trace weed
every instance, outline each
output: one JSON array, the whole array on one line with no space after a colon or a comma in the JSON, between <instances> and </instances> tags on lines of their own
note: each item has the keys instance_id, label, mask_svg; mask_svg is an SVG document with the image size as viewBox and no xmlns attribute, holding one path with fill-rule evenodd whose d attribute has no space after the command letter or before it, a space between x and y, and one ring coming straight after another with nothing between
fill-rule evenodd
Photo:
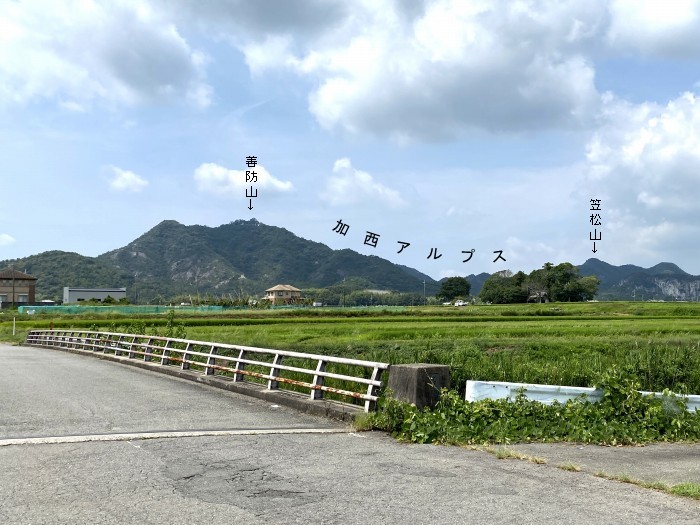
<instances>
[{"instance_id":1,"label":"weed","mask_svg":"<svg viewBox=\"0 0 700 525\"><path fill-rule=\"evenodd\" d=\"M597 471L593 475L606 479L635 485L644 488L656 490L679 496L700 500L700 484L691 482L684 483L673 485L658 481L648 481L637 479L623 473L614 475L606 473L605 471Z\"/></svg>"},{"instance_id":2,"label":"weed","mask_svg":"<svg viewBox=\"0 0 700 525\"><path fill-rule=\"evenodd\" d=\"M700 500L700 484L696 483L684 483L673 486L669 490L669 492L676 495L687 497Z\"/></svg>"},{"instance_id":3,"label":"weed","mask_svg":"<svg viewBox=\"0 0 700 525\"><path fill-rule=\"evenodd\" d=\"M572 472L579 472L582 470L581 467L571 462L567 462L556 466L561 469Z\"/></svg>"},{"instance_id":4,"label":"weed","mask_svg":"<svg viewBox=\"0 0 700 525\"><path fill-rule=\"evenodd\" d=\"M547 459L540 457L527 455L516 450L505 447L485 447L483 450L493 455L498 459L511 459L524 460L536 464L547 464Z\"/></svg>"}]
</instances>

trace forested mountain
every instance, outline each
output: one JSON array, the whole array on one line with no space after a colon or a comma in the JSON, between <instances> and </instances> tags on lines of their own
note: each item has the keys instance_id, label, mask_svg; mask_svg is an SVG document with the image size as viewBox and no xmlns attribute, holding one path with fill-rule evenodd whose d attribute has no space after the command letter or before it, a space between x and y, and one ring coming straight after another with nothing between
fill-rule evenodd
<instances>
[{"instance_id":1,"label":"forested mountain","mask_svg":"<svg viewBox=\"0 0 700 525\"><path fill-rule=\"evenodd\" d=\"M162 222L126 246L93 258L62 251L51 251L15 260L0 261L0 268L13 267L37 277L37 298L42 299L62 299L62 287L126 287L130 301L156 302L178 296L194 295L238 298L261 295L265 289L280 283L291 284L302 289L325 288L344 282L342 289L348 294L362 284L363 289L389 290L422 294L424 281L427 296L434 296L441 283L417 270L376 257L363 255L348 249L334 250L323 244L301 238L283 228L266 225L253 219L235 221L218 227L186 226L171 220ZM662 263L647 269L632 265L614 266L593 258L578 267L581 276L596 275L600 281L597 298L601 300L697 300L700 293L700 277L689 275L672 263ZM478 295L489 274L468 275L472 295Z\"/></svg>"},{"instance_id":2,"label":"forested mountain","mask_svg":"<svg viewBox=\"0 0 700 525\"><path fill-rule=\"evenodd\" d=\"M595 258L591 258L578 267L581 275L596 275L600 281L599 292L597 298L603 300L687 300L697 301L700 296L700 276L694 276L687 273L673 263L664 262L647 269L633 265L614 266Z\"/></svg>"},{"instance_id":3,"label":"forested mountain","mask_svg":"<svg viewBox=\"0 0 700 525\"><path fill-rule=\"evenodd\" d=\"M220 296L244 297L261 294L265 289L280 283L291 284L299 288L326 287L344 280L361 280L370 288L399 291L422 291L425 280L428 295L435 294L439 285L434 279L411 268L394 264L379 257L362 255L349 249L333 250L326 245L301 238L282 228L266 225L253 219L236 221L214 228L200 225L186 226L172 220L164 221L126 246L93 258L65 252L49 252L17 260L0 262L0 267L13 266L26 271L38 278L37 291L40 298L60 299L63 286L101 287L126 286L130 301L151 302L179 295Z\"/></svg>"}]
</instances>

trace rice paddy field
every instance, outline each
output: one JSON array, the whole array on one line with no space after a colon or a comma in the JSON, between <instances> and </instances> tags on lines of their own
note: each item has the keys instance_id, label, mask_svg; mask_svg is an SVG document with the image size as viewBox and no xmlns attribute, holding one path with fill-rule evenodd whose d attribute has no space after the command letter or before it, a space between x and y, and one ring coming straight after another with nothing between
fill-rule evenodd
<instances>
[{"instance_id":1,"label":"rice paddy field","mask_svg":"<svg viewBox=\"0 0 700 525\"><path fill-rule=\"evenodd\" d=\"M593 386L600 374L615 366L636 375L642 389L660 391L667 389L682 393L700 394L700 303L599 302L595 303L557 303L526 305L496 305L388 308L379 307L336 309L314 308L260 310L228 310L215 314L198 315L176 311L175 320L184 326L188 339L264 347L357 358L394 364L420 362L446 364L451 367L453 386L462 390L466 379L493 380L583 386ZM132 333L139 327L148 331L163 329L165 315L130 317L116 315L26 316L17 317L16 334L12 335L12 313L5 312L0 318L0 341L21 342L31 328L85 328Z\"/></svg>"}]
</instances>

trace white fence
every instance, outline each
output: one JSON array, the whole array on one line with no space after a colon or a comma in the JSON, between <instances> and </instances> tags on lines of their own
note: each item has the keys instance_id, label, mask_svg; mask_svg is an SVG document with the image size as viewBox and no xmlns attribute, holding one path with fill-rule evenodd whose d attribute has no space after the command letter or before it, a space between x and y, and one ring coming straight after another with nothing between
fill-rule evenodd
<instances>
[{"instance_id":1,"label":"white fence","mask_svg":"<svg viewBox=\"0 0 700 525\"><path fill-rule=\"evenodd\" d=\"M381 384L381 375L390 365L383 363L271 349L145 335L71 330L32 330L27 335L26 344L35 346L94 351L159 363L164 366L176 365L185 370L200 370L206 376L218 374L226 376L233 382L243 382L247 379L267 384L267 390L290 389L310 392L310 399L315 400L323 398L325 393L363 401L366 413L375 406Z\"/></svg>"},{"instance_id":2,"label":"white fence","mask_svg":"<svg viewBox=\"0 0 700 525\"><path fill-rule=\"evenodd\" d=\"M465 399L469 401L476 401L486 399L507 399L514 400L521 391L527 399L537 401L546 404L551 404L555 401L562 403L575 399L580 399L583 395L587 401L596 402L602 399L603 392L592 387L578 387L489 381L475 381L467 380ZM688 395L686 396L678 396L686 401L687 411L700 411L700 395ZM645 395L653 395L657 397L662 397L664 393L640 391Z\"/></svg>"}]
</instances>

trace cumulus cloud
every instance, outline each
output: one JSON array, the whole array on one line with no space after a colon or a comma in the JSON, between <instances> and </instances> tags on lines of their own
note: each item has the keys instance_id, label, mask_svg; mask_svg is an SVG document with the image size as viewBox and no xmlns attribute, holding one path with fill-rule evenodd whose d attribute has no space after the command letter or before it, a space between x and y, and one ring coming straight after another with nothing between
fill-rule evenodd
<instances>
[{"instance_id":1,"label":"cumulus cloud","mask_svg":"<svg viewBox=\"0 0 700 525\"><path fill-rule=\"evenodd\" d=\"M131 171L121 169L115 166L110 166L109 169L112 173L113 177L109 182L110 188L116 191L121 191L140 192L148 185L148 181Z\"/></svg>"},{"instance_id":2,"label":"cumulus cloud","mask_svg":"<svg viewBox=\"0 0 700 525\"><path fill-rule=\"evenodd\" d=\"M0 246L6 246L12 244L16 242L14 238L8 234L6 233L0 233Z\"/></svg>"},{"instance_id":3,"label":"cumulus cloud","mask_svg":"<svg viewBox=\"0 0 700 525\"><path fill-rule=\"evenodd\" d=\"M635 105L607 96L604 114L606 122L589 141L587 151L588 169L586 182L590 192L604 197L603 205L608 206L607 223L603 225L612 235L617 247L643 255L655 254L662 255L666 249L695 246L700 228L700 134L700 99L696 93L687 92L664 105L649 103Z\"/></svg>"},{"instance_id":4,"label":"cumulus cloud","mask_svg":"<svg viewBox=\"0 0 700 525\"><path fill-rule=\"evenodd\" d=\"M293 190L293 184L289 181L283 181L273 176L260 164L247 170L256 174L246 175L246 170L234 170L212 163L203 163L194 171L194 178L199 190L210 193L244 196L244 190L251 187L277 192L285 192Z\"/></svg>"},{"instance_id":5,"label":"cumulus cloud","mask_svg":"<svg viewBox=\"0 0 700 525\"><path fill-rule=\"evenodd\" d=\"M195 19L205 22L209 26L214 27L221 31L233 29L237 32L244 32L252 35L271 33L295 33L307 37L313 37L336 25L344 18L351 15L348 2L344 0L278 0L208 0L204 3L200 0L177 0L178 19L185 21ZM172 0L153 0L153 3L167 9L172 7Z\"/></svg>"},{"instance_id":6,"label":"cumulus cloud","mask_svg":"<svg viewBox=\"0 0 700 525\"><path fill-rule=\"evenodd\" d=\"M352 133L371 133L393 137L398 140L451 138L467 130L484 129L494 132L577 126L586 123L596 109L599 97L594 85L594 69L581 50L586 40L598 31L600 11L580 2L546 3L494 3L485 1L463 2L439 0L429 3L413 2L408 16L400 3L388 1L354 4L354 13L311 42L295 39L289 34L270 35L241 47L251 71L259 74L266 69L285 67L315 78L319 86L309 96L309 109L324 127Z\"/></svg>"},{"instance_id":7,"label":"cumulus cloud","mask_svg":"<svg viewBox=\"0 0 700 525\"><path fill-rule=\"evenodd\" d=\"M309 93L309 109L323 128L354 134L371 134L391 137L400 142L416 140L429 141L449 139L474 130L512 133L593 125L602 102L595 86L594 58L602 52L687 58L700 56L700 40L694 37L700 29L700 1L679 0L671 5L652 0L535 1L509 2L439 0L425 1L372 0L339 6L337 2L328 3L326 17L311 18L306 32L298 19L266 21L260 8L243 8L238 1L231 8L254 29L235 41L253 75L260 75L270 70L288 69L313 80L316 87ZM314 3L297 1L297 7Z\"/></svg>"},{"instance_id":8,"label":"cumulus cloud","mask_svg":"<svg viewBox=\"0 0 700 525\"><path fill-rule=\"evenodd\" d=\"M198 106L210 105L211 90L205 79L206 56L192 49L173 24L146 3L134 0L98 2L94 0L41 2L22 0L0 4L0 104L23 104L44 99L57 100L64 107L78 111L98 99L112 105L131 105L147 102L169 101L177 97L185 97Z\"/></svg>"},{"instance_id":9,"label":"cumulus cloud","mask_svg":"<svg viewBox=\"0 0 700 525\"><path fill-rule=\"evenodd\" d=\"M647 55L676 58L700 57L700 40L696 37L700 29L700 3L696 0L675 0L671 2L661 2L657 0L614 0L610 6L610 24L607 34L607 41L612 48L627 51L637 52Z\"/></svg>"},{"instance_id":10,"label":"cumulus cloud","mask_svg":"<svg viewBox=\"0 0 700 525\"><path fill-rule=\"evenodd\" d=\"M354 168L349 158L340 158L334 164L333 171L334 175L328 179L325 189L320 195L322 199L332 206L344 205L344 206L369 202L375 202L395 208L401 207L407 204L398 192L378 182L368 173Z\"/></svg>"}]
</instances>

